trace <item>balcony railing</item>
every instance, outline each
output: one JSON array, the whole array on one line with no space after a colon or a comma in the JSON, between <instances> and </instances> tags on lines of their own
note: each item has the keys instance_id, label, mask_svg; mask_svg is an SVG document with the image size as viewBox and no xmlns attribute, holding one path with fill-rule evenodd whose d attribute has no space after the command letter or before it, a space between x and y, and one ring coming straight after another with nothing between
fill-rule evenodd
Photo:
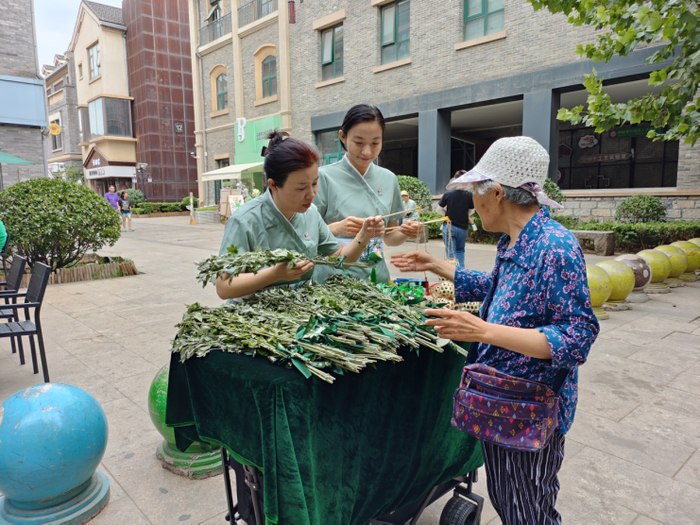
<instances>
[{"instance_id":1,"label":"balcony railing","mask_svg":"<svg viewBox=\"0 0 700 525\"><path fill-rule=\"evenodd\" d=\"M223 36L232 32L231 14L229 13L215 20L205 26L200 28L200 38L199 45L205 45Z\"/></svg>"},{"instance_id":2,"label":"balcony railing","mask_svg":"<svg viewBox=\"0 0 700 525\"><path fill-rule=\"evenodd\" d=\"M278 10L278 0L253 0L250 2L243 5L238 9L239 27L243 27Z\"/></svg>"}]
</instances>

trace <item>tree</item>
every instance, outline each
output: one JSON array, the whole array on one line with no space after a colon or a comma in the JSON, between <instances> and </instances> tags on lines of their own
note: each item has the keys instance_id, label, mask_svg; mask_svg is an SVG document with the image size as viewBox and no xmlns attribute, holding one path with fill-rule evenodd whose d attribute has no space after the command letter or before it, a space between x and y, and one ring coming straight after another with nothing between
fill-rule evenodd
<instances>
[{"instance_id":1,"label":"tree","mask_svg":"<svg viewBox=\"0 0 700 525\"><path fill-rule=\"evenodd\" d=\"M695 99L700 83L700 27L698 23L700 8L696 1L676 0L580 0L528 0L536 10L544 8L553 13L562 13L568 17L568 22L576 26L589 25L602 32L595 42L577 46L577 54L595 61L608 61L615 55L627 56L641 43L659 47L647 60L647 64L658 64L672 58L672 63L651 73L648 85L660 85L666 83L659 93L651 93L623 104L613 104L602 85L603 79L598 77L596 71L586 77L584 84L589 93L586 112L582 106L559 110L558 119L576 124L583 123L600 133L625 123L634 124L650 122L657 131L650 131L646 137L667 140L683 140L693 146L700 136L700 98Z\"/></svg>"},{"instance_id":2,"label":"tree","mask_svg":"<svg viewBox=\"0 0 700 525\"><path fill-rule=\"evenodd\" d=\"M57 177L70 182L74 182L79 184L83 184L84 178L84 173L82 168L80 165L70 164L72 165L65 166L57 173Z\"/></svg>"}]
</instances>

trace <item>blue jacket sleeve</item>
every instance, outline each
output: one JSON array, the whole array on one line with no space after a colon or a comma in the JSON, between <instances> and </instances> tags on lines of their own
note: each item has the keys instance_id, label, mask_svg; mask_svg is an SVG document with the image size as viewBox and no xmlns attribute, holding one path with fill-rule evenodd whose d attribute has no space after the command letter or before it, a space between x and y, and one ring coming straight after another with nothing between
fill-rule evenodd
<instances>
[{"instance_id":1,"label":"blue jacket sleeve","mask_svg":"<svg viewBox=\"0 0 700 525\"><path fill-rule=\"evenodd\" d=\"M476 301L483 301L488 294L493 283L493 275L488 273L469 270L463 267L457 266L455 272L455 299L457 303Z\"/></svg>"},{"instance_id":2,"label":"blue jacket sleeve","mask_svg":"<svg viewBox=\"0 0 700 525\"><path fill-rule=\"evenodd\" d=\"M542 277L548 282L544 303L538 307L543 309L546 324L538 329L546 336L552 357L552 365L556 368L573 368L584 363L592 345L599 332L599 323L592 310L584 258L579 248L569 249L563 247L550 251L545 258Z\"/></svg>"}]
</instances>

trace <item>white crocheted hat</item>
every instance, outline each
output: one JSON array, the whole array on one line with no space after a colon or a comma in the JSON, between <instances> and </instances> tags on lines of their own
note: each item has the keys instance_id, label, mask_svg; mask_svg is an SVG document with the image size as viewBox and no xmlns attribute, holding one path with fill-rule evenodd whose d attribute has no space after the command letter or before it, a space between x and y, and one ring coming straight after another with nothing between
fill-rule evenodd
<instances>
[{"instance_id":1,"label":"white crocheted hat","mask_svg":"<svg viewBox=\"0 0 700 525\"><path fill-rule=\"evenodd\" d=\"M454 180L447 185L447 190L459 190L472 191L475 182L489 180L516 188L521 187L534 194L540 204L559 208L563 207L548 197L542 188L547 177L549 164L549 156L546 150L535 140L527 136L502 138L494 142L473 169Z\"/></svg>"}]
</instances>

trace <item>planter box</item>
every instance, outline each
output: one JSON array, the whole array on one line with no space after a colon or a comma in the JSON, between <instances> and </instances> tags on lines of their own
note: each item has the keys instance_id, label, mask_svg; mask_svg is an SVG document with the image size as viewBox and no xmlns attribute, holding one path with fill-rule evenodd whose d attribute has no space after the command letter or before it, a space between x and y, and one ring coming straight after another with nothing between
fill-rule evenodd
<instances>
[{"instance_id":1,"label":"planter box","mask_svg":"<svg viewBox=\"0 0 700 525\"><path fill-rule=\"evenodd\" d=\"M51 274L48 285L83 281L112 278L121 276L138 275L139 272L132 261L126 261L124 262L116 262L104 264L89 264L83 266L59 269ZM20 288L25 288L29 285L30 274L25 274L22 279Z\"/></svg>"},{"instance_id":2,"label":"planter box","mask_svg":"<svg viewBox=\"0 0 700 525\"><path fill-rule=\"evenodd\" d=\"M202 211L195 211L195 219L198 224L220 224L221 222L220 215L218 210L206 210Z\"/></svg>"}]
</instances>

